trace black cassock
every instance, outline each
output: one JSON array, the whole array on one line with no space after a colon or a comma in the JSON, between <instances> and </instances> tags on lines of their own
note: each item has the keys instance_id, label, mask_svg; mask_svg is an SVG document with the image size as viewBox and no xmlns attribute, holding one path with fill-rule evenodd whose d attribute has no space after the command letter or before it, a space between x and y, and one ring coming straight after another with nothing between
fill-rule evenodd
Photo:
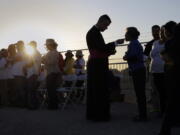
<instances>
[{"instance_id":1,"label":"black cassock","mask_svg":"<svg viewBox=\"0 0 180 135\"><path fill-rule=\"evenodd\" d=\"M100 32L96 27L97 26L93 26L88 32L86 36L87 45L89 50L90 54L87 65L87 103L86 118L89 120L106 121L110 120L110 98L109 100L110 93L108 89L108 74L109 70L108 65L108 56L109 56L115 53L115 44L114 42L106 44L105 43L103 38Z\"/></svg>"}]
</instances>

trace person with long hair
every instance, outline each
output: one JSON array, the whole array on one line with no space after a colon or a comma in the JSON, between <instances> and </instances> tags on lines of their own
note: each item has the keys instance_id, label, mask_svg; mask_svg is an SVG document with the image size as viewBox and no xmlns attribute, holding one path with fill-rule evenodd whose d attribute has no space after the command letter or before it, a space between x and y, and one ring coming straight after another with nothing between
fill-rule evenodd
<instances>
[{"instance_id":1,"label":"person with long hair","mask_svg":"<svg viewBox=\"0 0 180 135\"><path fill-rule=\"evenodd\" d=\"M37 42L35 41L31 41L29 44L29 45L32 49L33 53L28 55L28 61L26 66L27 70L27 77L26 75L27 79L27 107L30 109L37 109L38 107L37 89L38 85L38 76L40 73L41 59L41 55L39 51L37 49Z\"/></svg>"},{"instance_id":2,"label":"person with long hair","mask_svg":"<svg viewBox=\"0 0 180 135\"><path fill-rule=\"evenodd\" d=\"M0 105L5 106L7 106L9 104L8 101L8 96L7 81L7 71L6 73L7 66L7 62L8 64L7 59L8 53L7 49L1 49L0 52Z\"/></svg>"},{"instance_id":3,"label":"person with long hair","mask_svg":"<svg viewBox=\"0 0 180 135\"><path fill-rule=\"evenodd\" d=\"M164 34L164 26L162 26L160 30L159 36L160 34L160 39L154 42L152 48L151 52L150 53L151 62L150 63L150 71L152 74L153 79L154 89L153 91L157 91L158 93L158 98L160 102L160 112L161 110L160 116L162 116L165 110L166 106L167 94L164 84L164 61L161 57L161 52L165 47L166 38Z\"/></svg>"}]
</instances>

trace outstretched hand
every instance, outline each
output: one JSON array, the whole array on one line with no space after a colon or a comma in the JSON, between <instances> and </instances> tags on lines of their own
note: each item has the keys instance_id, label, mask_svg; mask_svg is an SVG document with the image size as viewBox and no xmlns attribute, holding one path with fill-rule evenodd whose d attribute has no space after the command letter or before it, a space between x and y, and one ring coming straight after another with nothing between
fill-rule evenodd
<instances>
[{"instance_id":1,"label":"outstretched hand","mask_svg":"<svg viewBox=\"0 0 180 135\"><path fill-rule=\"evenodd\" d=\"M117 42L115 43L119 44L123 44L124 43L124 39L119 39L115 41Z\"/></svg>"}]
</instances>

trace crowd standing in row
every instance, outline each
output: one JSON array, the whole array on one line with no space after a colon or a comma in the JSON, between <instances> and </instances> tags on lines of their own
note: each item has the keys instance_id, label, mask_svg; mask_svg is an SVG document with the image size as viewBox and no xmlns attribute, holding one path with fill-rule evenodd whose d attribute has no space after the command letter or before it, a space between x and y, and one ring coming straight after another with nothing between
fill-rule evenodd
<instances>
[{"instance_id":1,"label":"crowd standing in row","mask_svg":"<svg viewBox=\"0 0 180 135\"><path fill-rule=\"evenodd\" d=\"M47 49L47 53L43 57L37 49L37 44L35 41L31 41L28 45L25 45L23 41L18 41L17 43L9 45L7 49L1 49L0 54L0 104L3 108L3 106L7 106L26 107L30 109L37 109L40 103L37 89L45 82L48 94L48 109L58 109L58 101L56 89L58 87L62 84L63 80L67 80L73 76L80 77L85 74L84 70L85 66L85 62L83 56L82 51L78 50L76 53L76 60L74 60L72 51L67 51L65 55L65 59L64 61L62 54L56 50L58 45L53 39L47 39L45 45Z\"/></svg>"},{"instance_id":2,"label":"crowd standing in row","mask_svg":"<svg viewBox=\"0 0 180 135\"><path fill-rule=\"evenodd\" d=\"M156 89L160 103L160 115L163 119L162 127L160 131L160 135L171 135L171 128L175 125L180 122L179 109L178 109L180 101L179 94L180 96L179 83L179 75L180 57L179 52L180 46L180 23L178 24L172 21L170 21L163 25L160 29L160 27L156 25L152 27L152 32L154 39L147 44L143 52L143 48L138 40L140 33L136 27L127 27L125 35L125 40L130 42L127 47L127 51L123 58L128 63L130 75L132 76L137 102L138 110L138 115L133 118L133 121L138 122L144 122L148 120L147 106L146 99L145 87L146 79L146 69L144 61L146 59L150 61L148 68L152 74L152 80ZM123 44L123 39L115 40L117 41L106 44L101 33L107 29L111 22L110 16L106 15L102 15L97 22L88 32L86 36L87 45L89 50L90 56L87 65L87 105L86 116L87 120L102 122L108 122L111 118L109 96L110 98L110 92L108 88L108 84L109 80L108 75L109 71L108 66L108 57L116 53L115 49L118 44ZM154 96L152 93L152 100L154 100Z\"/></svg>"},{"instance_id":3,"label":"crowd standing in row","mask_svg":"<svg viewBox=\"0 0 180 135\"><path fill-rule=\"evenodd\" d=\"M180 40L179 41L180 31L180 25L173 21L168 21L165 25L161 26L155 25L152 28L152 34L154 38L152 41L148 42L148 43L145 47L145 49L144 54L149 58L150 64L150 73L153 89L152 96L151 100L153 104L153 106L156 111L160 109L160 114L159 116L163 118L162 129L161 127L160 135L170 135L171 133L171 128L176 125L180 122L179 111L178 107L180 102L179 97L179 84L178 86L179 80L179 66L180 56L178 52L179 48ZM157 99L159 99L159 103L158 101Z\"/></svg>"},{"instance_id":4,"label":"crowd standing in row","mask_svg":"<svg viewBox=\"0 0 180 135\"><path fill-rule=\"evenodd\" d=\"M132 77L137 101L138 111L138 115L133 118L133 121L140 122L144 122L148 120L148 115L147 111L145 87L146 79L146 70L150 71L154 88L151 97L154 101L155 95L159 98L160 104L160 116L163 118L162 127L160 131L160 135L171 135L171 128L175 125L180 122L179 109L180 96L179 85L179 80L180 58L179 52L180 46L180 23L170 21L160 27L157 25L152 26L152 34L154 39L147 43L143 52L143 48L138 40L140 33L136 27L127 27L125 35L125 40L129 42L126 52L123 58L128 64L129 68L129 72ZM80 77L80 78L85 75L85 60L84 62L82 51L78 50L76 53L77 60L74 60L72 51L68 50L65 55L66 57L64 61L62 54L57 51L57 44L54 39L47 39L45 45L47 49L47 53L42 56L37 49L37 45L35 41L31 41L29 44L33 49L33 55L28 54L23 41L18 41L17 43L9 45L7 49L1 49L0 54L0 106L7 106L26 107L30 109L37 109L39 104L37 89L41 81L45 79L48 96L48 109L55 110L53 109L58 109L58 98L56 89L62 84L63 80L67 80L71 81L73 78ZM111 22L111 20L108 15L102 15L99 19L97 23L89 30L86 37L88 49L90 54L87 65L87 87L86 116L87 120L99 122L106 122L111 119L110 104L109 78L108 57L116 53L116 46L123 43L124 39L119 39L114 42L106 44L101 33L107 29ZM144 60L149 61L149 66L145 67ZM153 106L157 108L157 103Z\"/></svg>"}]
</instances>

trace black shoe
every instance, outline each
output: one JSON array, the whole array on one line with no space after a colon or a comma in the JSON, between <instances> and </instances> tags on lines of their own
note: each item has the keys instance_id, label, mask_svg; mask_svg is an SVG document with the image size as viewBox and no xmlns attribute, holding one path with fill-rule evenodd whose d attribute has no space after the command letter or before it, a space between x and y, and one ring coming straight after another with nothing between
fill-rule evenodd
<instances>
[{"instance_id":1,"label":"black shoe","mask_svg":"<svg viewBox=\"0 0 180 135\"><path fill-rule=\"evenodd\" d=\"M133 119L134 122L147 122L147 117L145 117L135 116Z\"/></svg>"}]
</instances>

